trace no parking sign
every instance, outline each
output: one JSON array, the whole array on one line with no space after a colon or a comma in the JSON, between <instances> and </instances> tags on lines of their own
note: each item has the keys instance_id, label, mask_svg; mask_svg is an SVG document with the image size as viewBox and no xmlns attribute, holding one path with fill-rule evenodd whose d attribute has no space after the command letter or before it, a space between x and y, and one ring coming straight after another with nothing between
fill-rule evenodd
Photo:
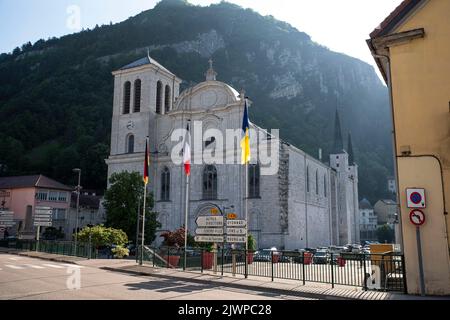
<instances>
[{"instance_id":1,"label":"no parking sign","mask_svg":"<svg viewBox=\"0 0 450 320\"><path fill-rule=\"evenodd\" d=\"M426 206L425 189L421 188L411 188L407 189L407 207L410 208L426 208Z\"/></svg>"}]
</instances>

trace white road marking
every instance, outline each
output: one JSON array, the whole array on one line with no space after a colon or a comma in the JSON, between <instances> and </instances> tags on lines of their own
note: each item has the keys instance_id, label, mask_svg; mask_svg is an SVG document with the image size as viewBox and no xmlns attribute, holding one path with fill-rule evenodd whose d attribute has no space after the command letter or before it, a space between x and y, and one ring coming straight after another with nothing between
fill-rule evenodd
<instances>
[{"instance_id":1,"label":"white road marking","mask_svg":"<svg viewBox=\"0 0 450 320\"><path fill-rule=\"evenodd\" d=\"M28 264L25 265L31 268L38 269L46 269L44 267L36 265Z\"/></svg>"},{"instance_id":2,"label":"white road marking","mask_svg":"<svg viewBox=\"0 0 450 320\"><path fill-rule=\"evenodd\" d=\"M43 266L45 266L58 269L64 268L63 266L51 264L43 264Z\"/></svg>"},{"instance_id":3,"label":"white road marking","mask_svg":"<svg viewBox=\"0 0 450 320\"><path fill-rule=\"evenodd\" d=\"M83 268L85 267L74 264L62 264L67 267L78 268Z\"/></svg>"},{"instance_id":4,"label":"white road marking","mask_svg":"<svg viewBox=\"0 0 450 320\"><path fill-rule=\"evenodd\" d=\"M23 267L12 265L6 265L4 266L8 267L12 269L25 269Z\"/></svg>"}]
</instances>

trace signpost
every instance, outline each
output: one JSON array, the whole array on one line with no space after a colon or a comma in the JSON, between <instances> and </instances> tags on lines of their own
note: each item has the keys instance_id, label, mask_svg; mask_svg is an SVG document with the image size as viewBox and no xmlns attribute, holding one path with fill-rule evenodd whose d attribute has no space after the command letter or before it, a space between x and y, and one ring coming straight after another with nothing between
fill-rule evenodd
<instances>
[{"instance_id":1,"label":"signpost","mask_svg":"<svg viewBox=\"0 0 450 320\"><path fill-rule=\"evenodd\" d=\"M1 212L0 210L0 227L7 228L14 226L15 222L14 221L14 213L15 212L2 210Z\"/></svg>"},{"instance_id":2,"label":"signpost","mask_svg":"<svg viewBox=\"0 0 450 320\"><path fill-rule=\"evenodd\" d=\"M203 236L195 236L195 241L198 242L222 242L224 241L224 237L222 236L217 236L205 235Z\"/></svg>"},{"instance_id":3,"label":"signpost","mask_svg":"<svg viewBox=\"0 0 450 320\"><path fill-rule=\"evenodd\" d=\"M195 231L196 234L199 235L223 235L223 228L197 228Z\"/></svg>"},{"instance_id":4,"label":"signpost","mask_svg":"<svg viewBox=\"0 0 450 320\"><path fill-rule=\"evenodd\" d=\"M228 236L227 234L227 239L226 237L227 242L232 243L245 243L246 241L246 237L244 236Z\"/></svg>"},{"instance_id":5,"label":"signpost","mask_svg":"<svg viewBox=\"0 0 450 320\"><path fill-rule=\"evenodd\" d=\"M237 215L234 213L228 213L227 215L227 219L232 220L237 219Z\"/></svg>"},{"instance_id":6,"label":"signpost","mask_svg":"<svg viewBox=\"0 0 450 320\"><path fill-rule=\"evenodd\" d=\"M52 226L52 212L53 212L52 208L48 207L35 207L34 224L37 228L36 241L37 239L36 250L37 252L39 248L40 232L40 228L41 226L48 227Z\"/></svg>"},{"instance_id":7,"label":"signpost","mask_svg":"<svg viewBox=\"0 0 450 320\"><path fill-rule=\"evenodd\" d=\"M416 230L416 238L418 254L420 285L421 295L425 297L425 285L423 265L423 261L421 243L421 238L420 227L424 225L425 221L426 221L425 214L421 209L426 208L425 189L421 188L409 188L406 190L407 202L407 207L412 209L409 216L411 223L415 226Z\"/></svg>"}]
</instances>

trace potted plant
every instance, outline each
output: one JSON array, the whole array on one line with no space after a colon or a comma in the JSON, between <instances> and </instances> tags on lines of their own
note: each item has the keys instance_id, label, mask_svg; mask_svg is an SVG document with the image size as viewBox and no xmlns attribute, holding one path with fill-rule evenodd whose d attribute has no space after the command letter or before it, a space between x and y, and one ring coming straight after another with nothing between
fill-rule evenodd
<instances>
[{"instance_id":1,"label":"potted plant","mask_svg":"<svg viewBox=\"0 0 450 320\"><path fill-rule=\"evenodd\" d=\"M254 253L256 249L256 242L253 236L254 235L249 234L248 237L247 241L248 245L247 260L248 264L252 264L253 263Z\"/></svg>"},{"instance_id":2,"label":"potted plant","mask_svg":"<svg viewBox=\"0 0 450 320\"><path fill-rule=\"evenodd\" d=\"M200 246L203 250L202 251L202 268L205 269L212 269L214 260L214 247L212 243L204 243Z\"/></svg>"},{"instance_id":3,"label":"potted plant","mask_svg":"<svg viewBox=\"0 0 450 320\"><path fill-rule=\"evenodd\" d=\"M168 247L167 250L163 250L168 254L163 257L171 268L175 268L179 265L180 257L179 251L180 247L184 246L184 238L185 230L183 226L177 230L173 231L167 231L159 235L164 238L163 245L164 246Z\"/></svg>"}]
</instances>

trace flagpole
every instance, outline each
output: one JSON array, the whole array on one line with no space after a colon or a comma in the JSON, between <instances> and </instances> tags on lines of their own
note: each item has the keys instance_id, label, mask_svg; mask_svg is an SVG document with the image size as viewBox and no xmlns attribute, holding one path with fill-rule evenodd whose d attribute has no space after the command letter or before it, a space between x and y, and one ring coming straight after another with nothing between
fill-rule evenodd
<instances>
[{"instance_id":1,"label":"flagpole","mask_svg":"<svg viewBox=\"0 0 450 320\"><path fill-rule=\"evenodd\" d=\"M143 210L143 215L142 226L142 230L141 249L141 254L140 265L144 264L143 263L144 251L144 247L145 229L145 220L146 198L147 186L144 182L144 191Z\"/></svg>"},{"instance_id":2,"label":"flagpole","mask_svg":"<svg viewBox=\"0 0 450 320\"><path fill-rule=\"evenodd\" d=\"M184 254L184 270L186 270L187 262L187 250L186 252L187 246L188 227L188 223L189 203L189 189L190 179L190 175L187 175L186 178L186 191L185 199L186 197L185 210L185 234L184 249L185 247Z\"/></svg>"}]
</instances>

